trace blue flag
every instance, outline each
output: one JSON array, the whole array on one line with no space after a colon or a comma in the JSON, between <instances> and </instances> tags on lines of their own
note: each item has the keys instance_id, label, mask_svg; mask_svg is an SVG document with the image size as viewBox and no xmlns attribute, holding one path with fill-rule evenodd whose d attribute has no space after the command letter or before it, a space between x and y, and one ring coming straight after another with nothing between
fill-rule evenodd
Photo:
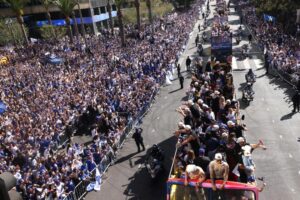
<instances>
[{"instance_id":1,"label":"blue flag","mask_svg":"<svg viewBox=\"0 0 300 200\"><path fill-rule=\"evenodd\" d=\"M266 15L268 14L263 14L264 21L271 22L273 22L274 23L276 19L274 16Z\"/></svg>"},{"instance_id":2,"label":"blue flag","mask_svg":"<svg viewBox=\"0 0 300 200\"><path fill-rule=\"evenodd\" d=\"M8 110L7 109L7 108L4 102L0 100L0 115L1 115Z\"/></svg>"}]
</instances>

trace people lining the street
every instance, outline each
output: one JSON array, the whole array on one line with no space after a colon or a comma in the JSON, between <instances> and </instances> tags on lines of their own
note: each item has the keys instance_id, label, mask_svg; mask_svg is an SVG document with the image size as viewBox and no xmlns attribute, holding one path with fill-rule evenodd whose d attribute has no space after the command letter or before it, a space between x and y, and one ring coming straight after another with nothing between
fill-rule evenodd
<instances>
[{"instance_id":1,"label":"people lining the street","mask_svg":"<svg viewBox=\"0 0 300 200\"><path fill-rule=\"evenodd\" d=\"M9 63L1 67L0 78L0 94L1 100L8 108L6 112L0 116L0 173L7 171L12 172L17 178L17 190L21 192L24 199L42 199L48 197L61 199L71 192L80 181L88 181L92 177L91 173L100 162L114 156L118 143L128 124L133 120L137 119L144 106L150 103L152 97L165 80L167 72L172 72L177 60L197 18L197 12L193 9L183 13L173 12L165 16L164 20L174 22L172 26L166 26L162 29L159 22L153 21L154 34L149 26L145 26L139 38L127 38L127 46L123 48L119 45L118 37L105 34L98 36L87 36L87 48L81 39L70 45L66 38L54 42L41 40L25 48L19 47L12 50L0 50L3 54L9 56ZM87 146L81 145L72 140L73 134L87 134L93 137L92 144ZM61 153L54 151L61 143L66 133L71 140L66 152ZM61 58L62 62L54 66L46 61L47 56ZM126 25L125 34L130 33L135 27Z\"/></svg>"}]
</instances>

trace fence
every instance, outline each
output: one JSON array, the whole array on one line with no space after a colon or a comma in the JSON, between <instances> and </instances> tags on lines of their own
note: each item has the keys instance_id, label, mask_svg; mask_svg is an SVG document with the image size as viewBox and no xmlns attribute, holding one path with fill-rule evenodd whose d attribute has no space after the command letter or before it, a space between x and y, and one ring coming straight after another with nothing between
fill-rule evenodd
<instances>
[{"instance_id":1,"label":"fence","mask_svg":"<svg viewBox=\"0 0 300 200\"><path fill-rule=\"evenodd\" d=\"M135 119L131 119L128 123L121 136L120 137L119 141L115 143L117 150L121 149L124 144L124 143L130 134L132 129L139 124L141 120L149 110L151 106L154 101L155 97L159 90L157 87L152 93L149 99L149 100L143 107ZM110 151L101 161L99 165L96 166L90 173L90 177L94 177L96 170L96 168L98 168L102 178L108 169L114 162L115 156L117 152L114 152ZM86 190L87 186L90 182L90 180L85 180L81 182L75 187L74 191L69 193L64 199L65 200L78 200L82 199L87 192Z\"/></svg>"}]
</instances>

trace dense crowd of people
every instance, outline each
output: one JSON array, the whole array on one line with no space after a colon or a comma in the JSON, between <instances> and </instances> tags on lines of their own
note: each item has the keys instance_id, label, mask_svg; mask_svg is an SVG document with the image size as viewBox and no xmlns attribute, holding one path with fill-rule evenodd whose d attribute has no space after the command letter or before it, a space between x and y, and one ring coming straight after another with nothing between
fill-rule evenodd
<instances>
[{"instance_id":1,"label":"dense crowd of people","mask_svg":"<svg viewBox=\"0 0 300 200\"><path fill-rule=\"evenodd\" d=\"M148 104L152 95L165 79L166 71L171 69L177 59L197 17L196 9L192 9L183 13L172 13L164 18L165 20L172 19L172 26L162 25L161 21L155 21L153 25L154 29L153 36L150 26L145 26L139 38L127 37L127 47L121 48L117 36L110 36L104 35L88 37L88 48L84 45L82 41L78 41L74 44L68 44L67 39L53 42L45 41L39 41L26 47L2 51L1 53L9 57L9 63L1 68L0 81L1 100L7 107L7 111L0 116L0 173L7 171L11 172L17 179L17 190L21 192L24 199L61 199L71 192L80 181L88 179L91 171L95 168L108 153L114 153L118 141L129 121L137 118L144 105ZM60 142L61 133L69 132L70 124L77 120L82 119L77 127L79 134L85 131L93 136L93 143L88 146L78 144L71 141L63 151L55 152L51 149ZM49 56L65 60L56 66L45 62L44 57ZM86 130L80 127L90 123L90 128ZM126 33L133 31L133 27L127 26Z\"/></svg>"},{"instance_id":2,"label":"dense crowd of people","mask_svg":"<svg viewBox=\"0 0 300 200\"><path fill-rule=\"evenodd\" d=\"M189 100L180 106L176 111L182 115L182 119L178 124L178 129L173 133L178 139L173 171L176 178L185 178L185 185L188 185L190 180L196 181L196 195L205 195L200 191L199 187L204 180L211 178L213 194L212 199L220 199L217 195L221 195L221 199L232 199L226 198L228 194L224 193L217 193L224 188L227 181L233 181L247 184L257 186L255 174L256 167L252 157L253 150L260 148L265 150L267 148L260 139L257 143L250 143L245 139L244 131L252 131L247 129L246 125L242 123L241 117L239 114L239 104L235 97L232 73L222 66L217 61L211 70L207 70L193 74L189 92ZM250 200L254 197L247 193L242 194ZM217 187L216 182L223 179L222 185ZM263 187L258 190L262 191Z\"/></svg>"},{"instance_id":3,"label":"dense crowd of people","mask_svg":"<svg viewBox=\"0 0 300 200\"><path fill-rule=\"evenodd\" d=\"M257 16L255 8L249 1L242 1L238 3L240 9L242 10L244 22L248 24L254 35L256 35L257 39L264 49L266 64L265 62L266 68L270 68L284 72L290 74L294 82L298 82L300 75L300 44L299 39L289 34L285 33L284 27L280 24L273 21L267 21Z\"/></svg>"},{"instance_id":4,"label":"dense crowd of people","mask_svg":"<svg viewBox=\"0 0 300 200\"><path fill-rule=\"evenodd\" d=\"M234 98L234 89L232 79L232 75L216 65L212 71L201 74L195 74L190 85L192 93L189 100L176 110L184 117L178 124L178 128L174 134L178 138L177 153L175 160L175 174L180 178L185 172L185 177L189 177L189 173L199 173L203 170L204 175L199 175L200 182L206 179L211 179L213 184L213 190L217 190L215 180L224 180L223 187L227 181L236 181L253 185L256 185L255 173L255 165L250 154L257 148L267 149L261 140L253 144L248 143L244 135L244 131L248 131L246 125L241 123L239 112L239 104ZM202 170L195 170L198 166ZM187 179L195 179L191 177Z\"/></svg>"}]
</instances>

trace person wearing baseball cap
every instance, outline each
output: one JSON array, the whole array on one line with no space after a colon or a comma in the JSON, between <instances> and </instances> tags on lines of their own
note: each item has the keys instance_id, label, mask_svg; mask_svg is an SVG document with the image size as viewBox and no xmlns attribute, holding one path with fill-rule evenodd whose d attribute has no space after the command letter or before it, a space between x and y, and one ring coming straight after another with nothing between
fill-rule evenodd
<instances>
[{"instance_id":1,"label":"person wearing baseball cap","mask_svg":"<svg viewBox=\"0 0 300 200\"><path fill-rule=\"evenodd\" d=\"M215 154L215 158L214 160L210 162L209 166L210 178L212 181L212 187L213 191L216 191L217 189L216 184L216 180L223 180L223 182L219 189L221 190L224 189L226 183L228 179L229 171L229 166L226 161L222 161L223 157L221 153L217 153Z\"/></svg>"}]
</instances>

